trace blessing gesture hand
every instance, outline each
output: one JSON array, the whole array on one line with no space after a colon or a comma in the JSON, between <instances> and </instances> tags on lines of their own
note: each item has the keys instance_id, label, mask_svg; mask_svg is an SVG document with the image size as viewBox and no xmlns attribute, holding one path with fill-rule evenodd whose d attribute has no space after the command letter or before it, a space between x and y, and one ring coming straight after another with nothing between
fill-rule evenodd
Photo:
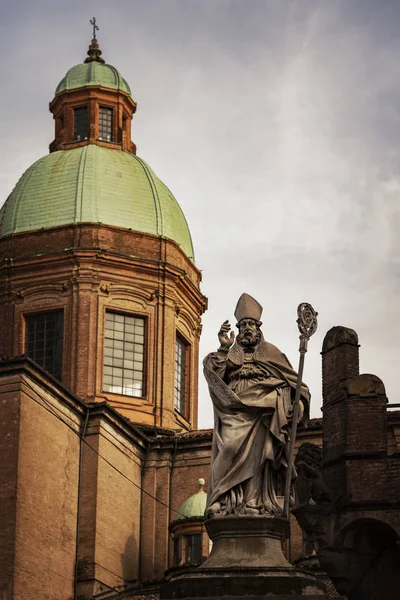
<instances>
[{"instance_id":1,"label":"blessing gesture hand","mask_svg":"<svg viewBox=\"0 0 400 600\"><path fill-rule=\"evenodd\" d=\"M218 331L218 336L220 344L220 349L229 350L233 344L235 339L235 335L231 328L230 324L227 319L221 326L219 333ZM230 335L227 334L230 332Z\"/></svg>"}]
</instances>

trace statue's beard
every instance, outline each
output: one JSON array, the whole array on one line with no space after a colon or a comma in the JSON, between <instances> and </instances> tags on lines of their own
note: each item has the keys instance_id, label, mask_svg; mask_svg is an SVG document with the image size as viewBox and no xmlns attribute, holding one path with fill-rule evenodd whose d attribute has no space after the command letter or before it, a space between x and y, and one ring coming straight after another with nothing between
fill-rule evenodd
<instances>
[{"instance_id":1,"label":"statue's beard","mask_svg":"<svg viewBox=\"0 0 400 600\"><path fill-rule=\"evenodd\" d=\"M245 331L247 332L237 334L237 341L242 347L247 348L252 348L256 347L259 343L261 338L261 331L254 332L250 331Z\"/></svg>"}]
</instances>

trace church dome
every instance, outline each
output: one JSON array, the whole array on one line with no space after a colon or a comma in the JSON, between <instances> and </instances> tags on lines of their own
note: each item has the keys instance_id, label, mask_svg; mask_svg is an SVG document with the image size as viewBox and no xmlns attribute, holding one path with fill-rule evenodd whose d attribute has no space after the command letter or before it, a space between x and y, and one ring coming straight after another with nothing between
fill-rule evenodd
<instances>
[{"instance_id":1,"label":"church dome","mask_svg":"<svg viewBox=\"0 0 400 600\"><path fill-rule=\"evenodd\" d=\"M95 60L90 62L76 65L69 70L56 88L55 95L59 94L65 91L76 89L88 86L97 86L122 91L131 95L131 91L129 85L116 68L108 64L104 64Z\"/></svg>"},{"instance_id":2,"label":"church dome","mask_svg":"<svg viewBox=\"0 0 400 600\"><path fill-rule=\"evenodd\" d=\"M205 484L205 480L201 477L198 481L199 488L198 492L187 499L180 507L178 512L180 513L178 519L185 518L203 517L206 509L207 495L203 488Z\"/></svg>"},{"instance_id":3,"label":"church dome","mask_svg":"<svg viewBox=\"0 0 400 600\"><path fill-rule=\"evenodd\" d=\"M101 223L165 237L175 241L190 259L195 258L189 229L182 210L173 195L143 160L128 152L89 144L73 149L53 152L34 163L22 176L0 211L0 236L76 223Z\"/></svg>"}]
</instances>

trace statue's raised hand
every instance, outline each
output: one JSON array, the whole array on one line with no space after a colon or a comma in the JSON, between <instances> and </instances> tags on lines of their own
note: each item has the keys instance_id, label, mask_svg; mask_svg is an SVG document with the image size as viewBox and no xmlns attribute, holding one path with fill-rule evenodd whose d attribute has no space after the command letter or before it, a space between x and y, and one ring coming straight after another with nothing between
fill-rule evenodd
<instances>
[{"instance_id":1,"label":"statue's raised hand","mask_svg":"<svg viewBox=\"0 0 400 600\"><path fill-rule=\"evenodd\" d=\"M219 333L218 331L218 336L220 344L220 349L228 351L234 342L235 336L234 331L231 331L231 325L227 319L221 326Z\"/></svg>"}]
</instances>

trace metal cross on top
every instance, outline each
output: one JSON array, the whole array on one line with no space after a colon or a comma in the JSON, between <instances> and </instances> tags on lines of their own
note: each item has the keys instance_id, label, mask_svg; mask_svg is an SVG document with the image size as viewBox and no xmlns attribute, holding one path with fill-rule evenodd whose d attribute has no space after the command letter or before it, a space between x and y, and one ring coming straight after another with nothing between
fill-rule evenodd
<instances>
[{"instance_id":1,"label":"metal cross on top","mask_svg":"<svg viewBox=\"0 0 400 600\"><path fill-rule=\"evenodd\" d=\"M94 16L93 19L90 20L90 24L93 25L93 39L96 39L96 29L98 32L99 28L96 24L96 19Z\"/></svg>"}]
</instances>

